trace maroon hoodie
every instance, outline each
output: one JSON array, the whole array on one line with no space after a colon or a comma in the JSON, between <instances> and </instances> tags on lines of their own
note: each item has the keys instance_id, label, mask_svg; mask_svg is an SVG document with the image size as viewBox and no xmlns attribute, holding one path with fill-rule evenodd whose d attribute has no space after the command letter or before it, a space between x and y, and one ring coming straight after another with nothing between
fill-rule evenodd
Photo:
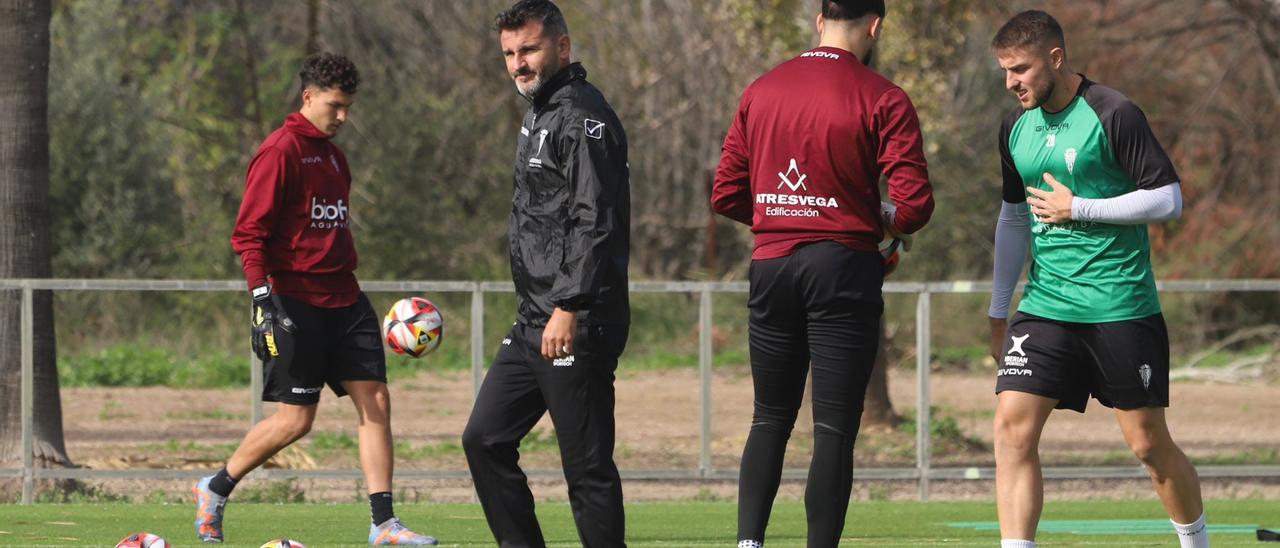
<instances>
[{"instance_id":1,"label":"maroon hoodie","mask_svg":"<svg viewBox=\"0 0 1280 548\"><path fill-rule=\"evenodd\" d=\"M330 308L349 306L357 301L360 289L353 273L357 266L357 257L349 225L351 218L349 193L351 176L345 156L329 138L298 112L287 117L283 126L272 133L262 144L250 164L246 178L246 189L231 240L233 250L240 256L245 276L250 289L271 281L275 293L302 300L315 306Z\"/></svg>"},{"instance_id":2,"label":"maroon hoodie","mask_svg":"<svg viewBox=\"0 0 1280 548\"><path fill-rule=\"evenodd\" d=\"M759 78L745 90L737 113L726 137L712 192L712 205L715 212L750 226L757 237L753 260L771 259L789 255L797 245L829 239L856 250L875 251L884 234L879 215L881 197L878 184L882 174L887 178L890 197L897 206L895 225L899 232L912 233L925 225L934 207L917 115L908 97L900 88L862 64L854 55L838 48L819 47L782 64Z\"/></svg>"}]
</instances>

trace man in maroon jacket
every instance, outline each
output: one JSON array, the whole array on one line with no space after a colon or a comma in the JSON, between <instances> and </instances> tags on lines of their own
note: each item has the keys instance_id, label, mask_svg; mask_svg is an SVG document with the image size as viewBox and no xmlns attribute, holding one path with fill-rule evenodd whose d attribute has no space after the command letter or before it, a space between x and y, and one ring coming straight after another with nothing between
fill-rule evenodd
<instances>
[{"instance_id":1,"label":"man in maroon jacket","mask_svg":"<svg viewBox=\"0 0 1280 548\"><path fill-rule=\"evenodd\" d=\"M196 533L203 542L223 542L222 516L225 503L237 481L310 431L322 390L326 384L340 397L349 394L359 416L360 456L372 510L369 544L435 545L436 539L410 531L394 516L391 491L393 460L389 397L378 318L354 277L358 261L349 225L351 219L350 188L352 177L343 152L330 140L345 122L359 83L357 68L347 57L321 52L305 59L300 75L302 107L262 143L248 169L245 194L231 241L240 258L252 297L252 348L265 365L262 400L279 402L276 413L254 426L219 473L202 479L193 489L197 499Z\"/></svg>"},{"instance_id":2,"label":"man in maroon jacket","mask_svg":"<svg viewBox=\"0 0 1280 548\"><path fill-rule=\"evenodd\" d=\"M876 355L883 304L881 290L885 268L877 248L886 230L901 235L920 230L932 214L933 202L917 115L905 92L867 67L885 12L884 0L824 0L817 22L821 46L775 68L747 87L726 138L712 193L714 211L750 226L756 237L750 272L749 321L750 352L755 395L753 422L740 465L739 547L762 547L769 514L779 484L785 447L799 410L810 363L813 370L814 449L806 492L809 547L834 547L840 540L852 484L853 449L870 372ZM896 206L881 214L880 176L888 179L889 194Z\"/></svg>"}]
</instances>

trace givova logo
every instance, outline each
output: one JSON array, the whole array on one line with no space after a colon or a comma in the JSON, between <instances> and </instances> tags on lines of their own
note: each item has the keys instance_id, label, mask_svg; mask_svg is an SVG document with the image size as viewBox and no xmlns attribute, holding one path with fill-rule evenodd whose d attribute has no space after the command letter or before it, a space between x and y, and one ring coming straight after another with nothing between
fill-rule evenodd
<instances>
[{"instance_id":1,"label":"givova logo","mask_svg":"<svg viewBox=\"0 0 1280 548\"><path fill-rule=\"evenodd\" d=\"M328 229L346 228L349 209L340 198L334 205L314 196L310 210L311 228Z\"/></svg>"}]
</instances>

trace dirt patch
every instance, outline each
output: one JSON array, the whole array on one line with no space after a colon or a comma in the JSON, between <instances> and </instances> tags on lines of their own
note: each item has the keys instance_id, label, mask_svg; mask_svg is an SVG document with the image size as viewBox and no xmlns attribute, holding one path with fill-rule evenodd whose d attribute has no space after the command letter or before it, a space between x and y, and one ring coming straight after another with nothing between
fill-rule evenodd
<instances>
[{"instance_id":1,"label":"dirt patch","mask_svg":"<svg viewBox=\"0 0 1280 548\"><path fill-rule=\"evenodd\" d=\"M215 469L224 461L248 429L251 397L247 390L194 390L163 388L83 388L62 390L67 448L76 462L92 468L148 468ZM700 438L699 381L695 370L619 371L617 414L617 461L623 470L690 470L698 467ZM1176 440L1192 458L1276 458L1280 429L1280 398L1275 387L1175 382L1168 417ZM473 387L468 373L448 372L395 381L391 386L398 470L466 470L459 439L470 410ZM959 432L959 440L936 437L935 466L990 466L991 418L995 400L989 375L934 374L931 386L935 420L951 423ZM1041 443L1047 464L1097 463L1134 465L1110 411L1094 403L1085 414L1058 412L1051 418ZM271 464L283 468L357 468L355 410L349 403L325 393L313 433ZM712 465L719 469L736 469L750 423L752 392L749 374L744 368L718 368L712 383ZM865 429L859 440L856 456L859 467L912 466L915 457L914 436L907 428ZM737 488L733 481L630 481L627 495L634 500L683 498L732 500ZM550 420L544 417L522 449L522 464L531 469L559 469L559 457ZM417 480L397 483L407 497L425 500L470 500L470 485L464 480ZM800 415L787 457L788 468L807 468L813 427L807 403ZM1280 489L1271 481L1220 481L1206 486L1207 493L1280 498ZM348 500L360 492L357 481L307 481L296 484L317 500ZM1145 481L1126 482L1060 482L1073 489L1122 498L1128 493L1150 493ZM912 482L859 482L859 496L869 499L914 498L916 488ZM145 484L152 497L182 499L186 481L102 481L102 485L129 491ZM915 373L893 372L890 393L899 412L915 409ZM980 482L935 482L937 497L989 498L990 485ZM563 499L563 482L538 478L533 481L538 498ZM800 498L803 481L785 485L780 496Z\"/></svg>"}]
</instances>

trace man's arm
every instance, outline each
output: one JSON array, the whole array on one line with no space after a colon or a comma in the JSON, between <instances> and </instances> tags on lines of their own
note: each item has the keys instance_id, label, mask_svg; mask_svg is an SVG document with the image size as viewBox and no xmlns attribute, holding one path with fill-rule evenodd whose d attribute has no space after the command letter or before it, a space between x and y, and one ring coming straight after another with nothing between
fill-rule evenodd
<instances>
[{"instance_id":1,"label":"man's arm","mask_svg":"<svg viewBox=\"0 0 1280 548\"><path fill-rule=\"evenodd\" d=\"M750 164L746 138L746 124L748 95L745 93L726 136L711 193L711 205L714 212L751 227L753 219L753 207L749 176Z\"/></svg>"},{"instance_id":2,"label":"man's arm","mask_svg":"<svg viewBox=\"0 0 1280 548\"><path fill-rule=\"evenodd\" d=\"M1031 238L1028 205L1021 176L1017 170L1008 147L1008 141L1012 126L1020 114L1016 112L1005 118L999 135L998 146L1001 163L1002 185L1002 204L995 231L994 242L993 288L989 311L990 351L997 364L1007 330L1007 321L1014 291L1020 278L1029 248Z\"/></svg>"},{"instance_id":3,"label":"man's arm","mask_svg":"<svg viewBox=\"0 0 1280 548\"><path fill-rule=\"evenodd\" d=\"M1073 220L1098 222L1122 225L1137 225L1174 220L1180 217L1182 208L1180 184L1175 183L1152 189L1139 189L1113 198L1091 199L1074 196L1071 190L1046 173L1044 179L1051 189L1047 191L1028 186L1027 191L1034 195L1028 199L1032 211L1043 223L1060 224Z\"/></svg>"},{"instance_id":4,"label":"man's arm","mask_svg":"<svg viewBox=\"0 0 1280 548\"><path fill-rule=\"evenodd\" d=\"M273 236L280 204L283 199L287 180L290 174L289 162L283 153L272 147L259 152L251 163L246 178L246 189L231 240L233 249L240 255L243 270L251 295L251 349L264 362L280 354L274 340L276 326L291 333L294 325L272 293L268 280L265 250L267 241Z\"/></svg>"},{"instance_id":5,"label":"man's arm","mask_svg":"<svg viewBox=\"0 0 1280 548\"><path fill-rule=\"evenodd\" d=\"M881 172L888 181L889 195L896 209L893 219L893 231L902 234L911 234L922 228L930 219L934 209L933 193L929 178L918 117L908 96L901 89L895 88L881 96L873 114L873 128L879 139L877 158Z\"/></svg>"},{"instance_id":6,"label":"man's arm","mask_svg":"<svg viewBox=\"0 0 1280 548\"><path fill-rule=\"evenodd\" d=\"M273 148L261 150L251 163L246 177L246 188L231 239L232 248L240 257L244 274L250 289L266 285L270 272L267 271L265 249L275 227L278 213L278 205L284 198L285 188L290 169L285 154Z\"/></svg>"},{"instance_id":7,"label":"man's arm","mask_svg":"<svg viewBox=\"0 0 1280 548\"><path fill-rule=\"evenodd\" d=\"M576 312L589 306L599 291L603 269L611 259L606 248L614 233L629 228L628 212L622 207L629 195L629 172L623 128L580 116L573 116L566 120L563 163L571 197L568 212L568 230L565 240L565 256L549 296L556 307L543 333L542 355L549 360L573 354L573 337L576 330Z\"/></svg>"},{"instance_id":8,"label":"man's arm","mask_svg":"<svg viewBox=\"0 0 1280 548\"><path fill-rule=\"evenodd\" d=\"M1139 189L1117 197L1102 199L1093 199L1074 197L1071 204L1072 219L1113 224L1145 224L1170 221L1180 218L1183 205L1179 182L1154 189Z\"/></svg>"}]
</instances>

